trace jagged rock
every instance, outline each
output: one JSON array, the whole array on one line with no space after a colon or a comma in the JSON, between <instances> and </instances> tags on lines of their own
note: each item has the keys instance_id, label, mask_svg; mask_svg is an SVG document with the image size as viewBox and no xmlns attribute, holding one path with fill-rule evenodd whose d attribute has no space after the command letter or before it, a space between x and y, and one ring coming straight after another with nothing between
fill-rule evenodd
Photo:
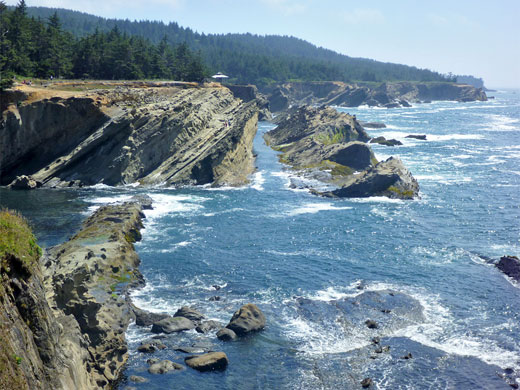
<instances>
[{"instance_id":1,"label":"jagged rock","mask_svg":"<svg viewBox=\"0 0 520 390\"><path fill-rule=\"evenodd\" d=\"M168 317L153 324L151 330L152 333L171 333L194 329L196 325L192 321L184 317Z\"/></svg>"},{"instance_id":2,"label":"jagged rock","mask_svg":"<svg viewBox=\"0 0 520 390\"><path fill-rule=\"evenodd\" d=\"M150 358L152 359L148 359L147 362L146 360L147 364L152 365L159 362L161 360L157 358Z\"/></svg>"},{"instance_id":3,"label":"jagged rock","mask_svg":"<svg viewBox=\"0 0 520 390\"><path fill-rule=\"evenodd\" d=\"M41 186L41 182L39 186L38 184L32 177L24 175L20 175L22 176L17 176L8 186L9 189L18 190L28 190L35 189L40 186Z\"/></svg>"},{"instance_id":4,"label":"jagged rock","mask_svg":"<svg viewBox=\"0 0 520 390\"><path fill-rule=\"evenodd\" d=\"M226 328L233 330L238 336L241 336L251 332L260 330L264 328L266 323L266 320L264 315L259 308L255 305L250 303L250 304L243 305L240 309L235 312Z\"/></svg>"},{"instance_id":5,"label":"jagged rock","mask_svg":"<svg viewBox=\"0 0 520 390\"><path fill-rule=\"evenodd\" d=\"M390 198L405 199L412 199L418 195L419 187L416 180L398 158L391 157L385 161L378 163L376 166L359 175L355 180L339 189L329 192L321 193L325 196L340 197L357 197L386 196Z\"/></svg>"},{"instance_id":6,"label":"jagged rock","mask_svg":"<svg viewBox=\"0 0 520 390\"><path fill-rule=\"evenodd\" d=\"M178 309L174 315L174 317L184 317L194 322L198 322L205 318L201 313L194 309L186 306L184 306L179 309Z\"/></svg>"},{"instance_id":7,"label":"jagged rock","mask_svg":"<svg viewBox=\"0 0 520 390\"><path fill-rule=\"evenodd\" d=\"M383 107L388 108L396 108L400 107L400 104L395 102L390 102L392 103L387 103L383 105Z\"/></svg>"},{"instance_id":8,"label":"jagged rock","mask_svg":"<svg viewBox=\"0 0 520 390\"><path fill-rule=\"evenodd\" d=\"M227 328L223 328L219 330L216 335L219 340L226 341L231 341L237 338L237 337L236 333L232 330Z\"/></svg>"},{"instance_id":9,"label":"jagged rock","mask_svg":"<svg viewBox=\"0 0 520 390\"><path fill-rule=\"evenodd\" d=\"M361 381L361 386L364 388L369 388L372 384L373 382L371 378L366 378Z\"/></svg>"},{"instance_id":10,"label":"jagged rock","mask_svg":"<svg viewBox=\"0 0 520 390\"><path fill-rule=\"evenodd\" d=\"M328 160L335 162L344 166L359 170L365 169L371 166L373 161L375 158L373 152L367 144L360 142L350 142L334 148L332 148L328 151Z\"/></svg>"},{"instance_id":11,"label":"jagged rock","mask_svg":"<svg viewBox=\"0 0 520 390\"><path fill-rule=\"evenodd\" d=\"M148 372L151 374L164 374L173 371L179 371L184 369L185 368L181 365L177 363L172 362L168 360L164 360L153 364L148 368Z\"/></svg>"},{"instance_id":12,"label":"jagged rock","mask_svg":"<svg viewBox=\"0 0 520 390\"><path fill-rule=\"evenodd\" d=\"M196 327L196 331L199 333L206 333L212 330L221 328L223 326L217 321L209 320L211 321L205 321Z\"/></svg>"},{"instance_id":13,"label":"jagged rock","mask_svg":"<svg viewBox=\"0 0 520 390\"><path fill-rule=\"evenodd\" d=\"M520 282L520 261L518 257L514 256L503 256L495 266L507 275L515 280Z\"/></svg>"},{"instance_id":14,"label":"jagged rock","mask_svg":"<svg viewBox=\"0 0 520 390\"><path fill-rule=\"evenodd\" d=\"M145 353L152 353L156 351L157 350L161 350L166 348L166 345L163 344L159 342L154 342L150 343L144 343L142 344L137 348L138 352Z\"/></svg>"},{"instance_id":15,"label":"jagged rock","mask_svg":"<svg viewBox=\"0 0 520 390\"><path fill-rule=\"evenodd\" d=\"M408 360L413 358L412 352L411 354L410 352L405 355L401 357L401 359Z\"/></svg>"},{"instance_id":16,"label":"jagged rock","mask_svg":"<svg viewBox=\"0 0 520 390\"><path fill-rule=\"evenodd\" d=\"M376 321L370 320L366 320L368 321L365 321L366 326L370 329L377 329L379 327Z\"/></svg>"},{"instance_id":17,"label":"jagged rock","mask_svg":"<svg viewBox=\"0 0 520 390\"><path fill-rule=\"evenodd\" d=\"M373 138L370 141L370 143L375 143L387 146L393 146L402 145L402 142L398 141L399 140L391 139L387 140L385 137L381 136Z\"/></svg>"},{"instance_id":18,"label":"jagged rock","mask_svg":"<svg viewBox=\"0 0 520 390\"><path fill-rule=\"evenodd\" d=\"M421 140L426 140L427 135L408 135L404 138L411 138Z\"/></svg>"},{"instance_id":19,"label":"jagged rock","mask_svg":"<svg viewBox=\"0 0 520 390\"><path fill-rule=\"evenodd\" d=\"M185 362L188 366L199 371L209 371L224 370L227 368L229 361L225 353L223 352L211 352L213 353L203 354L205 355L185 357Z\"/></svg>"}]
</instances>

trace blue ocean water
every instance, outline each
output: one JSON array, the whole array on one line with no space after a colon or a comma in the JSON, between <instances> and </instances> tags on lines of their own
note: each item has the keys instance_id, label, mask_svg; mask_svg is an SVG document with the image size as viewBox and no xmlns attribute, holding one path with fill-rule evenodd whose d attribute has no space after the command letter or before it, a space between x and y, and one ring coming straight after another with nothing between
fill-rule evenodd
<instances>
[{"instance_id":1,"label":"blue ocean water","mask_svg":"<svg viewBox=\"0 0 520 390\"><path fill-rule=\"evenodd\" d=\"M150 380L145 384L121 383L121 389L128 385L141 389L193 388L254 389L357 389L362 378L371 377L375 389L508 389L513 377L520 377L520 287L481 258L520 254L520 91L498 91L494 100L470 103L438 102L397 109L337 108L365 121L382 121L388 128L368 131L370 135L398 139L405 145L397 147L372 146L379 161L392 155L400 157L420 183L421 199L410 202L380 198L341 200L322 199L302 190L291 189L291 171L278 162L277 154L265 145L261 135L275 126L261 121L255 143L258 170L248 187L239 189L225 188L152 189L145 191L154 199L154 210L147 211L142 241L136 245L148 286L133 293L134 302L144 309L172 314L182 305L194 306L209 318L226 324L236 309L246 302L256 303L267 316L267 329L239 341L223 343L213 333L202 335L192 331L162 339L170 348L156 353L153 357L182 362L185 355L172 347L195 345L226 352L231 363L225 372L199 373L190 369L178 373L154 376L147 373L146 360L152 356L134 352L137 346L153 334L132 324L128 333L131 356L125 375L140 375ZM30 218L43 245L54 245L73 233L83 218L104 202L125 200L142 189L101 187L87 189L20 193L0 192L0 204L20 209ZM423 315L412 315L407 321L373 331L362 324L373 312L363 308L385 304L388 292L405 294L420 306ZM390 346L390 352L375 353L371 340L373 335L381 336L381 344ZM405 138L409 134L426 134L427 141ZM413 304L403 299L401 309L405 311ZM413 359L400 359L410 351Z\"/></svg>"}]
</instances>

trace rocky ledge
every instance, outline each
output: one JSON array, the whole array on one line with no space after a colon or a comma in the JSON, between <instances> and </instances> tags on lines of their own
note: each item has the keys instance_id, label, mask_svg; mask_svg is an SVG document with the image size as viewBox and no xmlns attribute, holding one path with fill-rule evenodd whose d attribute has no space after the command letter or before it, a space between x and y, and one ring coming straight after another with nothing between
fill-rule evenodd
<instances>
[{"instance_id":1,"label":"rocky ledge","mask_svg":"<svg viewBox=\"0 0 520 390\"><path fill-rule=\"evenodd\" d=\"M417 182L398 158L391 158L383 162L378 162L367 142L370 138L355 117L326 106L316 108L304 106L290 111L279 119L278 127L264 135L266 143L276 150L281 152L280 161L292 167L299 176L307 179L302 183L322 183L320 184L292 184L296 186L310 188L313 193L333 197L355 197L386 196L391 198L410 199L418 196L419 187Z\"/></svg>"},{"instance_id":2,"label":"rocky ledge","mask_svg":"<svg viewBox=\"0 0 520 390\"><path fill-rule=\"evenodd\" d=\"M358 83L352 84L341 82L324 81L322 82L292 82L270 87L262 91L267 95L272 112L282 111L294 106L305 104L318 105L324 104L351 107L363 105L391 108L402 107L409 107L410 103L429 102L436 100L450 100L462 102L487 100L485 92L481 89L469 85L444 82L408 82L376 83Z\"/></svg>"},{"instance_id":3,"label":"rocky ledge","mask_svg":"<svg viewBox=\"0 0 520 390\"><path fill-rule=\"evenodd\" d=\"M49 249L29 267L24 264L24 260L10 254L3 259L1 292L2 320L0 327L2 344L12 352L4 364L13 373L12 378L0 383L9 384L6 388L33 389L108 389L117 381L128 358L125 331L135 316L125 296L129 288L143 284L143 279L138 270L139 260L132 243L140 239L142 208L149 206L149 199L136 199L121 205L109 205L101 208L85 221L80 231L66 243Z\"/></svg>"},{"instance_id":4,"label":"rocky ledge","mask_svg":"<svg viewBox=\"0 0 520 390\"><path fill-rule=\"evenodd\" d=\"M137 183L144 185L180 185L191 184L240 185L246 183L254 168L252 141L256 133L259 105L266 105L265 100L252 98L247 102L234 96L230 90L222 86L164 85L148 85L131 84L108 89L73 93L33 89L20 96L21 101L11 102L2 114L0 125L0 184L5 185L13 182L13 187L18 187L25 181L15 178L27 175L26 183L47 187L67 187L99 184L114 185Z\"/></svg>"}]
</instances>

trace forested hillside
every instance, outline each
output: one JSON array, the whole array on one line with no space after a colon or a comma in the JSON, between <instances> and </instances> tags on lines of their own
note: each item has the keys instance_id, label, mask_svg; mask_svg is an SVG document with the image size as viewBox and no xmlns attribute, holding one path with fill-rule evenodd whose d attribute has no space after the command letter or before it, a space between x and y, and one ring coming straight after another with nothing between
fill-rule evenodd
<instances>
[{"instance_id":1,"label":"forested hillside","mask_svg":"<svg viewBox=\"0 0 520 390\"><path fill-rule=\"evenodd\" d=\"M9 87L13 74L29 77L47 78L52 77L110 79L169 79L187 81L201 81L205 75L204 65L200 55L193 53L184 42L173 46L165 39L155 44L145 38L123 32L116 26L109 31L96 31L78 38L63 29L61 19L56 12L45 18L29 17L25 2L22 0L15 9L8 9L3 1L0 1L0 59L1 89Z\"/></svg>"},{"instance_id":2,"label":"forested hillside","mask_svg":"<svg viewBox=\"0 0 520 390\"><path fill-rule=\"evenodd\" d=\"M312 81L327 80L350 81L390 81L397 80L420 81L455 81L436 72L398 64L385 63L367 59L349 57L324 48L320 48L298 38L283 36L261 36L249 34L206 35L195 32L189 28L182 27L175 23L166 24L154 21L136 21L107 19L75 11L37 7L29 7L27 11L29 15L46 21L55 13L61 21L63 29L77 37L84 37L92 34L112 31L116 26L120 33L149 39L152 43L157 44L164 40L172 44L186 43L189 48L196 52L200 51L204 62L212 72L220 71L230 75L234 82L263 85L273 82L281 82L289 80L301 80Z\"/></svg>"}]
</instances>

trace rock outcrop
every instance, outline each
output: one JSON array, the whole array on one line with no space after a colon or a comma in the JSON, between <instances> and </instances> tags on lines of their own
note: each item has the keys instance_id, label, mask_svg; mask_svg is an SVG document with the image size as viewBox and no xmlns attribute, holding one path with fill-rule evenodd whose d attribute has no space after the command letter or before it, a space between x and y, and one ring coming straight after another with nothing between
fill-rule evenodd
<instances>
[{"instance_id":1,"label":"rock outcrop","mask_svg":"<svg viewBox=\"0 0 520 390\"><path fill-rule=\"evenodd\" d=\"M125 297L127 289L144 284L138 269L139 260L132 243L140 239L142 207L137 200L120 205L110 205L101 208L85 221L80 231L67 242L47 250L41 258L29 267L12 255L2 260L1 311L2 320L0 325L3 348L10 348L9 353L17 357L12 373L16 386L5 388L30 389L108 389L118 380L128 357L125 335L128 325L134 318L133 310ZM15 370L20 365L21 374Z\"/></svg>"},{"instance_id":2,"label":"rock outcrop","mask_svg":"<svg viewBox=\"0 0 520 390\"><path fill-rule=\"evenodd\" d=\"M330 107L316 108L305 106L290 111L280 119L278 127L264 135L266 143L276 150L281 152L280 161L292 167L298 175L306 180L299 187L310 188L313 193L327 196L346 197L385 196L393 198L410 199L418 195L418 183L398 159L390 159L379 164L367 142L370 138L354 116L339 112ZM314 182L325 184L326 189L317 187Z\"/></svg>"},{"instance_id":3,"label":"rock outcrop","mask_svg":"<svg viewBox=\"0 0 520 390\"><path fill-rule=\"evenodd\" d=\"M57 96L47 99L32 98L18 106L12 105L4 112L0 130L0 172L1 184L9 184L16 176L29 175L45 187L93 185L100 183L115 185L134 183L145 185L159 184L176 185L193 184L238 185L246 183L254 168L252 141L256 133L259 101L255 99L246 102L233 96L229 89L222 87L164 87L137 88L133 86L99 91L73 97Z\"/></svg>"},{"instance_id":4,"label":"rock outcrop","mask_svg":"<svg viewBox=\"0 0 520 390\"><path fill-rule=\"evenodd\" d=\"M441 82L422 83L418 82L402 82L382 83L377 85L366 83L351 84L340 82L328 82L292 82L268 88L264 92L269 98L272 113L285 110L292 106L307 104L318 105L322 104L352 107L363 105L391 108L400 107L410 107L409 102L419 103L418 102L438 100L450 100L464 102L479 100L487 100L485 92L481 89L469 85Z\"/></svg>"},{"instance_id":5,"label":"rock outcrop","mask_svg":"<svg viewBox=\"0 0 520 390\"><path fill-rule=\"evenodd\" d=\"M520 283L520 259L515 256L502 256L496 265L497 268L501 270L505 274Z\"/></svg>"},{"instance_id":6,"label":"rock outcrop","mask_svg":"<svg viewBox=\"0 0 520 390\"><path fill-rule=\"evenodd\" d=\"M202 372L209 371L224 370L227 368L229 361L225 353L223 352L213 352L202 355L185 357L185 361L188 366L192 368Z\"/></svg>"}]
</instances>

